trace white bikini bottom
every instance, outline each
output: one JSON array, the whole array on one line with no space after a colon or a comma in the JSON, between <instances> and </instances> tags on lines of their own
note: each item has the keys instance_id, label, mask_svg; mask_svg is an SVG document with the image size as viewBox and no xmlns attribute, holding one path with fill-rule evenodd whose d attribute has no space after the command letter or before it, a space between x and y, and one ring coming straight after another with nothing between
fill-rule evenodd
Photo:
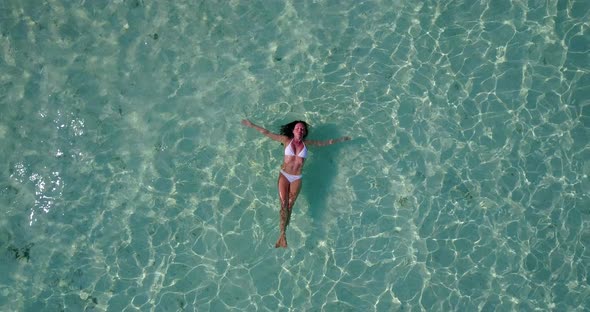
<instances>
[{"instance_id":1,"label":"white bikini bottom","mask_svg":"<svg viewBox=\"0 0 590 312\"><path fill-rule=\"evenodd\" d=\"M302 178L302 175L294 175L286 173L285 171L281 169L280 172L287 180L291 183Z\"/></svg>"}]
</instances>

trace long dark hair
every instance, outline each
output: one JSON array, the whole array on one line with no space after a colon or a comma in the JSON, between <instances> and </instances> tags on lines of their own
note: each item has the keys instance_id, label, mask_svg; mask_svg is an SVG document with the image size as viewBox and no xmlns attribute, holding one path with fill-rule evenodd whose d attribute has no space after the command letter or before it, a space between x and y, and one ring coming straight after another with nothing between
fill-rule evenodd
<instances>
[{"instance_id":1,"label":"long dark hair","mask_svg":"<svg viewBox=\"0 0 590 312\"><path fill-rule=\"evenodd\" d=\"M296 124L301 123L305 126L305 134L302 138L306 138L309 132L309 126L305 121L297 120L290 123L281 126L280 130L280 134L286 136L290 138L294 137L293 133L294 127L295 129Z\"/></svg>"}]
</instances>

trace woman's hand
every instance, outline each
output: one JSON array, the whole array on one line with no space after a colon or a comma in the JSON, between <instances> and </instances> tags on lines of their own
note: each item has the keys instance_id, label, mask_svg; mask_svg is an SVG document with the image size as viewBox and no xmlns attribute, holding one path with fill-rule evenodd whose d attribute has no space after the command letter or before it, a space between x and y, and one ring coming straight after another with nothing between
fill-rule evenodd
<instances>
[{"instance_id":1,"label":"woman's hand","mask_svg":"<svg viewBox=\"0 0 590 312\"><path fill-rule=\"evenodd\" d=\"M347 136L342 137L337 139L334 139L330 140L329 144L333 144L337 143L351 140L351 137Z\"/></svg>"},{"instance_id":2,"label":"woman's hand","mask_svg":"<svg viewBox=\"0 0 590 312\"><path fill-rule=\"evenodd\" d=\"M248 127L252 127L253 123L246 119L244 119L240 122L244 125Z\"/></svg>"},{"instance_id":3,"label":"woman's hand","mask_svg":"<svg viewBox=\"0 0 590 312\"><path fill-rule=\"evenodd\" d=\"M319 141L321 142L316 145L323 146L335 144L337 143L351 140L351 137L347 136L346 136L335 139L331 139L326 141Z\"/></svg>"}]
</instances>

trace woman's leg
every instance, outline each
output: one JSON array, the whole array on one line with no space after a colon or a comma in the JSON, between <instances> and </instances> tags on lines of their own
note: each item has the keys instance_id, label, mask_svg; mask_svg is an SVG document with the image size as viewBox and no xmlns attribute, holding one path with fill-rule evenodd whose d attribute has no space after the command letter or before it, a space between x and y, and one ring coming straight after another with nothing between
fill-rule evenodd
<instances>
[{"instance_id":1,"label":"woman's leg","mask_svg":"<svg viewBox=\"0 0 590 312\"><path fill-rule=\"evenodd\" d=\"M287 248L286 232L286 228L289 224L293 206L298 196L301 186L301 179L296 180L292 182L289 182L288 179L279 173L278 184L280 204L281 204L280 215L280 235L275 245L276 248L280 247Z\"/></svg>"},{"instance_id":2,"label":"woman's leg","mask_svg":"<svg viewBox=\"0 0 590 312\"><path fill-rule=\"evenodd\" d=\"M287 247L286 234L286 227L290 216L289 203L290 184L291 184L283 174L279 173L278 184L279 195L280 205L280 233L279 238L275 244L275 248L281 247L285 248Z\"/></svg>"},{"instance_id":3,"label":"woman's leg","mask_svg":"<svg viewBox=\"0 0 590 312\"><path fill-rule=\"evenodd\" d=\"M286 221L286 226L288 226L290 221L292 210L293 207L298 196L299 192L301 188L302 179L297 180L290 183L289 192L288 214L287 223Z\"/></svg>"}]
</instances>

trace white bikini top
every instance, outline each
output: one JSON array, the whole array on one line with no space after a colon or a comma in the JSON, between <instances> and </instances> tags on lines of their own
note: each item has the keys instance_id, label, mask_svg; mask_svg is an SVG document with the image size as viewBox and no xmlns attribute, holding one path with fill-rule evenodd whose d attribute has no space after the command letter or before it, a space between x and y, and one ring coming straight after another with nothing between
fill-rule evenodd
<instances>
[{"instance_id":1,"label":"white bikini top","mask_svg":"<svg viewBox=\"0 0 590 312\"><path fill-rule=\"evenodd\" d=\"M295 156L294 150L291 146L293 139L285 149L284 155L289 156ZM301 150L297 156L303 158L307 158L307 149L304 143L304 148Z\"/></svg>"}]
</instances>

